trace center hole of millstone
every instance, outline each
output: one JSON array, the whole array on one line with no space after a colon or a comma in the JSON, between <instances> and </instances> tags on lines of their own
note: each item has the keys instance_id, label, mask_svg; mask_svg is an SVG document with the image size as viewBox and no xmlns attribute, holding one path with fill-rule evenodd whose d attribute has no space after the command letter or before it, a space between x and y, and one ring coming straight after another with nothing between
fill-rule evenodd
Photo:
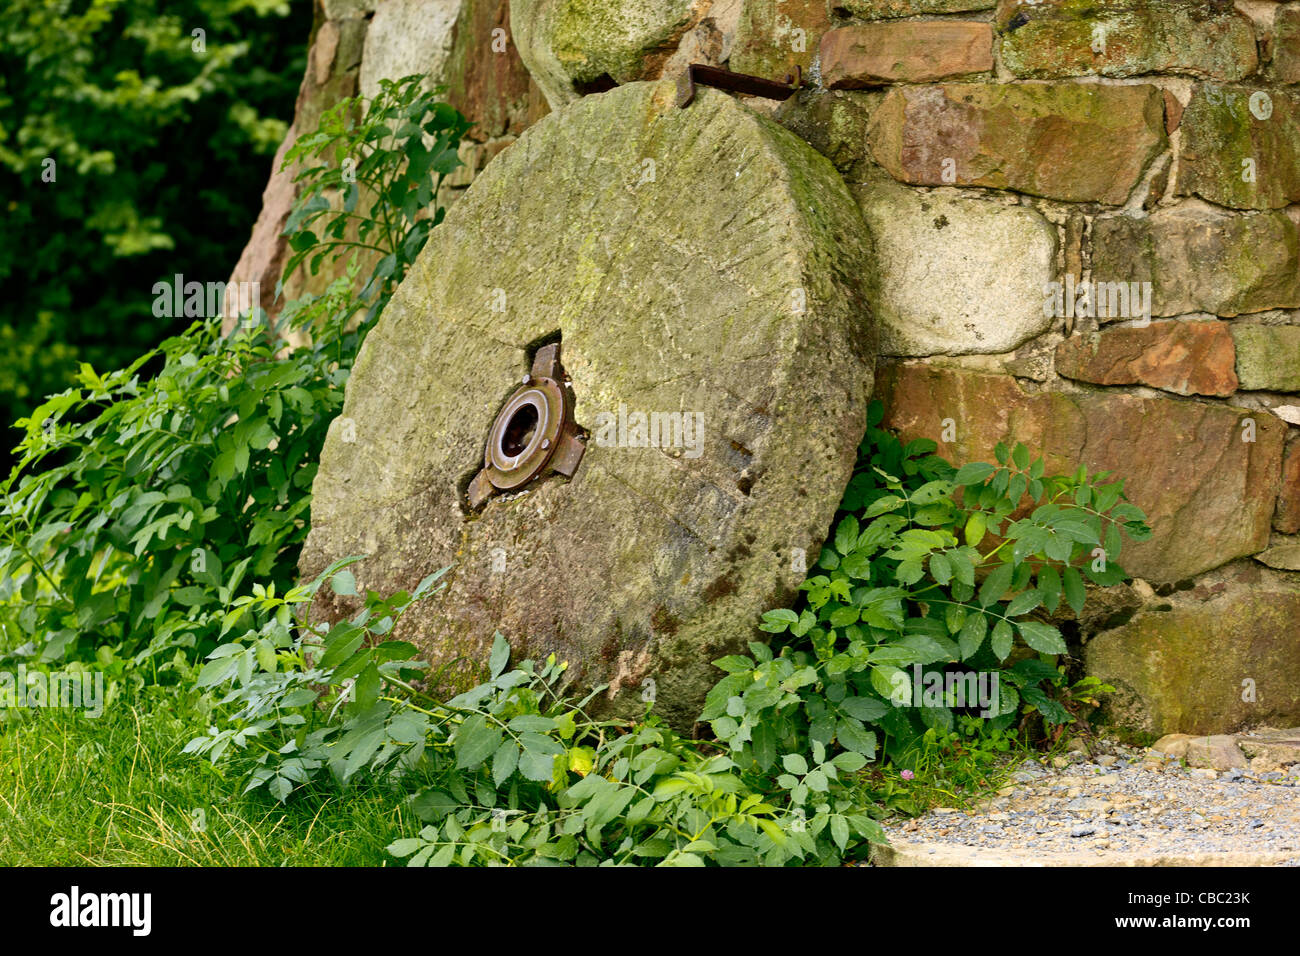
<instances>
[{"instance_id":1,"label":"center hole of millstone","mask_svg":"<svg viewBox=\"0 0 1300 956\"><path fill-rule=\"evenodd\" d=\"M558 340L540 346L533 355L530 368L493 422L486 442L482 469L468 481L463 502L468 514L481 508L492 495L519 490L530 482L553 472L572 479L585 450L584 435L575 423L572 387L560 363L560 346Z\"/></svg>"},{"instance_id":2,"label":"center hole of millstone","mask_svg":"<svg viewBox=\"0 0 1300 956\"><path fill-rule=\"evenodd\" d=\"M502 435L500 446L503 456L510 458L518 457L531 443L539 420L538 409L530 402L521 406L514 414L508 423Z\"/></svg>"}]
</instances>

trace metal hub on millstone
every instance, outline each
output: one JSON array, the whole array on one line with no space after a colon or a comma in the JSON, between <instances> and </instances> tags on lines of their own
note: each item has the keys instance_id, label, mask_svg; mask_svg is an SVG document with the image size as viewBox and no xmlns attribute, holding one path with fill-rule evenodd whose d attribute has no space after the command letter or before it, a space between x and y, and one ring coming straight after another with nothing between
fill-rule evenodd
<instances>
[{"instance_id":1,"label":"metal hub on millstone","mask_svg":"<svg viewBox=\"0 0 1300 956\"><path fill-rule=\"evenodd\" d=\"M513 393L495 420L489 433L484 454L484 467L470 483L466 498L471 509L480 508L494 493L515 490L548 473L556 473L572 478L584 454L585 446L575 422L572 390L560 362L560 344L543 346L535 356L530 374L524 377L520 388Z\"/></svg>"}]
</instances>

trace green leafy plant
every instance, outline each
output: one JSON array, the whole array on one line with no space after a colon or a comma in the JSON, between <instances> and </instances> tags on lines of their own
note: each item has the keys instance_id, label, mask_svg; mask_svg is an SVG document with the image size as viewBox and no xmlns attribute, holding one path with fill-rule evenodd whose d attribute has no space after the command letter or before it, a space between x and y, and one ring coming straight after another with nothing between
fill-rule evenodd
<instances>
[{"instance_id":1,"label":"green leafy plant","mask_svg":"<svg viewBox=\"0 0 1300 956\"><path fill-rule=\"evenodd\" d=\"M390 852L414 865L643 863L667 865L829 863L858 856L884 836L876 818L890 811L917 812L941 794L950 802L991 785L1002 761L1022 743L1008 726L1021 709L1054 721L1069 720L1073 688L1051 697L1065 682L1055 657L1067 650L1047 608L1083 605L1066 580L1087 556L1087 576L1103 583L1120 574L1102 522L1123 522L1130 535L1145 534L1140 515L1122 507L1122 485L1098 476L1047 477L1022 447L998 451L999 465L954 469L925 441L906 446L880 428L876 406L861 460L832 540L804 587L806 607L764 614L764 629L790 637L716 662L726 672L705 703L717 741L686 741L650 717L636 722L597 721L555 689L565 667L554 659L509 667L509 646L497 635L485 683L446 702L424 695L412 646L384 638L411 602L436 595L435 574L412 595L366 595L363 611L321 633L289 614L327 580L338 594L356 593L345 564L285 595L250 598L264 624L213 650L198 683L226 687L213 728L186 748L234 770L250 789L265 787L281 800L326 771L342 786L364 778L406 785L422 829L391 844ZM894 675L904 666L976 661L982 653L1003 667L993 718L975 717L952 706L904 707ZM1013 647L966 640L953 608L992 617L1028 645L1013 663ZM881 730L902 776L883 775L878 764ZM1079 684L1078 703L1101 688ZM1056 593L1044 587L1057 563ZM1026 495L1036 508L1017 510ZM908 710L922 711L917 727Z\"/></svg>"},{"instance_id":2,"label":"green leafy plant","mask_svg":"<svg viewBox=\"0 0 1300 956\"><path fill-rule=\"evenodd\" d=\"M992 729L1005 729L1021 710L1038 712L1051 724L1072 718L1050 691L1065 681L1053 660L1068 650L1053 616L1064 604L1079 613L1086 597L1085 580L1104 587L1124 579L1119 557L1122 531L1139 541L1150 535L1141 510L1124 500L1123 485L1108 473L1090 476L1082 467L1069 476L1046 476L1043 458L1032 460L1026 447L996 447L997 464L971 463L958 469L934 454L936 443L921 439L905 445L879 426L883 409L874 402L860 460L832 536L811 575L800 585L805 595L801 608L768 611L761 627L776 636L774 649L752 644L751 656L735 655L716 662L728 675L710 692L703 716L742 766L770 772L783 754L805 752L810 746L875 759L883 732L893 758L906 761L910 742L928 729L951 733L960 700L913 700L916 674L926 670L981 669L998 673L998 696L991 706Z\"/></svg>"},{"instance_id":3,"label":"green leafy plant","mask_svg":"<svg viewBox=\"0 0 1300 956\"><path fill-rule=\"evenodd\" d=\"M101 369L121 367L168 335L179 334L190 322L151 315L154 283L180 273L193 280L220 280L248 241L247 225L258 213L268 165L286 132L305 63L303 39L311 28L312 5L275 0L114 0L79 4L63 0L8 0L0 6L0 204L7 228L0 236L0 422L3 426L3 470L13 465L8 451L19 438L7 428L51 393L74 386L79 360Z\"/></svg>"},{"instance_id":4,"label":"green leafy plant","mask_svg":"<svg viewBox=\"0 0 1300 956\"><path fill-rule=\"evenodd\" d=\"M357 298L369 305L368 320L379 313L427 240L429 232L442 221L446 209L435 202L446 177L462 164L457 151L471 124L451 106L433 99L442 88L429 92L421 88L422 76L409 76L397 81L380 80L380 91L359 123L354 121L355 101L345 100L323 114L319 129L298 139L286 154L284 164L307 163L294 180L304 184L286 225L291 251L280 285L306 262L311 275L316 275L322 263L350 250L366 253L374 262L373 272Z\"/></svg>"},{"instance_id":5,"label":"green leafy plant","mask_svg":"<svg viewBox=\"0 0 1300 956\"><path fill-rule=\"evenodd\" d=\"M859 804L841 792L825 813L814 814L753 789L730 758L707 743L682 738L652 717L634 723L594 720L583 710L588 700L568 701L556 690L566 666L552 658L510 666L510 646L497 634L486 682L443 703L419 691L417 678L426 665L412 658L413 646L383 638L412 602L436 594L440 572L424 580L414 594L369 595L358 615L321 633L289 614L300 614L327 578L336 592L353 593L347 560L281 597L265 594L244 599L260 624L211 652L197 683L226 691L215 705L213 727L185 747L243 779L246 792L264 787L281 801L325 772L344 787L363 779L408 785L412 809L424 823L418 834L395 841L389 851L413 865L620 863L677 865L833 862L864 840L882 840L880 827ZM860 770L865 760L843 753L831 762L787 757L787 768L825 792L820 780Z\"/></svg>"},{"instance_id":6,"label":"green leafy plant","mask_svg":"<svg viewBox=\"0 0 1300 956\"><path fill-rule=\"evenodd\" d=\"M884 836L876 817L893 810L916 813L940 793L959 803L962 791L986 789L1021 740L1008 726L1020 710L1063 722L1076 707L1063 676L1054 658L1067 650L1047 611L1083 605L1068 579L1086 557L1088 578L1103 583L1120 576L1103 522L1121 522L1134 537L1146 534L1140 513L1123 506L1122 484L1082 472L1049 478L1023 447L997 450L999 465L953 468L924 441L905 446L881 428L875 406L860 469L844 502L856 513L843 515L815 573L804 584L806 607L764 614L764 629L791 636L774 648L762 642L716 663L727 673L709 695L703 717L711 722L717 741L685 741L650 717L633 723L597 721L554 689L564 664L524 662L509 670L509 646L498 634L485 683L444 703L422 694L410 645L385 642L394 619L437 580L426 580L417 595L369 596L357 618L337 624L320 638L318 666L308 666L309 638L294 638L282 612L325 580L286 596L274 622L214 651L199 680L230 684L221 706L226 722L189 746L238 768L250 788L267 785L281 800L327 768L344 786L360 776L421 783L411 802L424 827L389 848L413 865L578 863L739 864L829 863L859 855ZM955 705L908 708L894 676L904 666L976 661L987 655L1005 679L988 718L964 713ZM964 637L968 621L951 609L995 619L976 641ZM881 778L879 732L904 776ZM1009 629L1026 644L1021 659L988 632ZM269 628L290 667L276 670L265 648ZM334 590L353 594L351 575L330 569ZM1078 684L1078 704L1101 688ZM1026 495L1037 507L1018 508Z\"/></svg>"},{"instance_id":7,"label":"green leafy plant","mask_svg":"<svg viewBox=\"0 0 1300 956\"><path fill-rule=\"evenodd\" d=\"M327 149L361 156L359 182L388 184L372 211L385 228L366 232L367 245L384 255L359 294L357 249L347 243L325 242L317 255L351 255L347 268L322 294L287 302L274 328L260 311L223 337L216 319L197 323L122 370L102 375L83 363L76 388L53 396L20 423L26 430L18 463L0 489L0 602L17 602L10 641L34 644L43 662L110 654L144 665L151 681L202 657L249 612L239 598L258 593L283 593L295 584L297 555L308 531L311 487L327 429L342 407L343 390L361 342L394 284L403 276L441 212L419 221L406 215L413 200L434 201L437 185L456 159L446 144L462 135L466 122L410 79L383 85L356 128L346 119L359 105L349 100L331 113L326 129L295 146L295 156ZM317 166L289 230L296 249L322 198L320 183L336 182L338 170ZM398 125L400 153L382 150L376 130ZM282 336L298 329L304 343L287 347ZM435 139L432 153L417 142L426 133Z\"/></svg>"}]
</instances>

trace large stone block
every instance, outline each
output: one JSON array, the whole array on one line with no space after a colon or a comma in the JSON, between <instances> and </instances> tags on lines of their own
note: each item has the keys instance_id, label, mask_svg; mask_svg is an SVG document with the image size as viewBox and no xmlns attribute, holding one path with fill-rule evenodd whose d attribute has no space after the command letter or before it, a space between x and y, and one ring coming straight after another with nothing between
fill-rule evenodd
<instances>
[{"instance_id":1,"label":"large stone block","mask_svg":"<svg viewBox=\"0 0 1300 956\"><path fill-rule=\"evenodd\" d=\"M1035 210L883 184L858 188L855 193L875 245L875 299L873 311L880 326L881 354L908 356L1008 352L1048 328L1052 321L1043 308L1043 285L1052 279L1057 243L1056 230Z\"/></svg>"},{"instance_id":2,"label":"large stone block","mask_svg":"<svg viewBox=\"0 0 1300 956\"><path fill-rule=\"evenodd\" d=\"M814 88L806 88L782 103L773 115L776 120L799 136L832 161L849 182L860 182L867 178L883 180L889 178L869 160L866 133L873 110L885 96L881 92L831 91ZM857 175L858 170L874 172L874 177Z\"/></svg>"},{"instance_id":3,"label":"large stone block","mask_svg":"<svg viewBox=\"0 0 1300 956\"><path fill-rule=\"evenodd\" d=\"M1254 560L1274 569L1293 571L1300 571L1300 543L1284 543L1275 545L1253 556Z\"/></svg>"},{"instance_id":4,"label":"large stone block","mask_svg":"<svg viewBox=\"0 0 1300 956\"><path fill-rule=\"evenodd\" d=\"M518 54L511 32L508 0L462 0L441 80L447 86L447 101L475 123L469 136L480 142L507 135L516 135L546 112L545 103Z\"/></svg>"},{"instance_id":5,"label":"large stone block","mask_svg":"<svg viewBox=\"0 0 1300 956\"><path fill-rule=\"evenodd\" d=\"M604 89L607 85L657 77L659 68L672 55L684 34L708 12L716 0L623 0L617 3L591 2L584 0L510 0L510 15L521 58L554 109L578 99L586 91Z\"/></svg>"},{"instance_id":6,"label":"large stone block","mask_svg":"<svg viewBox=\"0 0 1300 956\"><path fill-rule=\"evenodd\" d=\"M1300 4L1289 4L1278 9L1274 23L1271 76L1274 81L1281 84L1293 84L1300 83Z\"/></svg>"},{"instance_id":7,"label":"large stone block","mask_svg":"<svg viewBox=\"0 0 1300 956\"><path fill-rule=\"evenodd\" d=\"M941 442L939 451L956 462L991 461L996 442L1021 443L1045 455L1049 472L1071 472L1082 463L1092 471L1110 470L1125 479L1128 498L1147 513L1153 536L1146 542L1125 544L1120 563L1130 575L1161 584L1179 581L1266 548L1275 504L1285 425L1273 416L1228 406L1170 398L1145 398L1108 392L1093 393L1025 392L1012 377L924 364L904 364L879 369L877 391L886 406L885 423L908 439L924 437ZM943 443L945 420L956 425L956 441Z\"/></svg>"},{"instance_id":8,"label":"large stone block","mask_svg":"<svg viewBox=\"0 0 1300 956\"><path fill-rule=\"evenodd\" d=\"M1210 0L1000 0L997 17L1002 61L1013 74L1023 77L1050 78L1090 75L1126 77L1155 73L1172 73L1227 81L1238 80L1253 74L1259 65L1252 22L1227 4Z\"/></svg>"},{"instance_id":9,"label":"large stone block","mask_svg":"<svg viewBox=\"0 0 1300 956\"><path fill-rule=\"evenodd\" d=\"M1124 625L1094 637L1085 647L1086 672L1118 688L1104 703L1104 714L1118 725L1157 735L1172 733L1215 734L1267 723L1286 725L1300 717L1300 586L1295 577L1246 564L1227 569L1187 592L1176 592L1160 604L1144 609Z\"/></svg>"},{"instance_id":10,"label":"large stone block","mask_svg":"<svg viewBox=\"0 0 1300 956\"><path fill-rule=\"evenodd\" d=\"M1058 346L1056 353L1056 371L1067 378L1105 385L1146 385L1184 395L1228 396L1236 390L1238 383L1234 368L1235 356L1233 341L1226 322L1157 322L1145 327L1132 326L1106 329L1072 337Z\"/></svg>"},{"instance_id":11,"label":"large stone block","mask_svg":"<svg viewBox=\"0 0 1300 956\"><path fill-rule=\"evenodd\" d=\"M355 573L360 587L389 592L450 564L446 592L410 610L396 634L414 641L436 665L466 661L443 675L452 684L472 680L499 629L523 656L557 654L580 686L612 685L596 704L606 711L639 712L648 678L656 681L657 711L688 728L718 674L709 661L754 639L760 611L791 600L802 575L791 570L796 548L815 556L851 474L871 386L875 343L859 283L872 267L861 213L831 164L792 134L723 93L703 88L689 108L676 108L674 82L628 84L542 118L486 168L446 216L365 343L349 381L343 414L326 441L314 487L312 530L300 566L310 576L343 555L368 554ZM467 512L465 482L482 465L489 428L530 364L530 349L558 337L576 404L576 422L592 436L572 480L553 475ZM647 448L631 416L651 412L696 414L693 436ZM353 605L321 594L313 614L335 620Z\"/></svg>"},{"instance_id":12,"label":"large stone block","mask_svg":"<svg viewBox=\"0 0 1300 956\"><path fill-rule=\"evenodd\" d=\"M920 83L993 71L993 40L991 27L988 23L945 21L888 21L843 27L824 34L820 45L820 66L823 86L833 89L855 89L891 82Z\"/></svg>"},{"instance_id":13,"label":"large stone block","mask_svg":"<svg viewBox=\"0 0 1300 956\"><path fill-rule=\"evenodd\" d=\"M1196 195L1223 206L1242 209L1276 209L1300 201L1300 94L1277 89L1263 89L1247 86L1219 86L1199 85L1181 116L1182 144L1179 160L1178 189L1182 195Z\"/></svg>"},{"instance_id":14,"label":"large stone block","mask_svg":"<svg viewBox=\"0 0 1300 956\"><path fill-rule=\"evenodd\" d=\"M464 0L385 0L378 4L367 31L365 49L360 72L360 93L370 99L379 92L379 79L395 80L413 74L427 74L431 83L437 83L444 75L444 68L451 52L454 28Z\"/></svg>"},{"instance_id":15,"label":"large stone block","mask_svg":"<svg viewBox=\"0 0 1300 956\"><path fill-rule=\"evenodd\" d=\"M968 185L1000 188L1067 201L1123 204L1152 160L1166 145L1162 94L1149 85L1113 86L1075 84L944 84L892 89L873 117L869 137L873 157L897 180L916 185Z\"/></svg>"},{"instance_id":16,"label":"large stone block","mask_svg":"<svg viewBox=\"0 0 1300 956\"><path fill-rule=\"evenodd\" d=\"M829 0L744 0L730 64L732 70L778 80L800 68L805 75L810 72L822 34L830 28Z\"/></svg>"},{"instance_id":17,"label":"large stone block","mask_svg":"<svg viewBox=\"0 0 1300 956\"><path fill-rule=\"evenodd\" d=\"M1236 348L1236 369L1243 389L1257 389L1279 391L1300 391L1300 326L1269 326L1254 324L1237 323L1232 325L1232 334Z\"/></svg>"},{"instance_id":18,"label":"large stone block","mask_svg":"<svg viewBox=\"0 0 1300 956\"><path fill-rule=\"evenodd\" d=\"M1285 213L1236 213L1195 202L1161 209L1146 217L1117 216L1097 218L1092 231L1092 274L1097 281L1152 283L1152 314L1166 317L1201 312L1223 316L1300 306L1300 229Z\"/></svg>"}]
</instances>

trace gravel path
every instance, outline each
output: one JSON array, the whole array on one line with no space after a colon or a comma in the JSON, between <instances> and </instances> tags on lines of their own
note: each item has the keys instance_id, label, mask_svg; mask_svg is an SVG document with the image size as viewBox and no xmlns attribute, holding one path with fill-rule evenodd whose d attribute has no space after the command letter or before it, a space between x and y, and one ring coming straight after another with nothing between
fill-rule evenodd
<instances>
[{"instance_id":1,"label":"gravel path","mask_svg":"<svg viewBox=\"0 0 1300 956\"><path fill-rule=\"evenodd\" d=\"M1028 759L1012 774L1010 784L973 812L938 807L915 820L891 822L885 828L897 854L908 854L912 862L893 865L924 865L926 855L953 866L962 856L944 850L964 848L971 865L980 865L979 856L1031 859L1036 854L1060 863L1062 854L1087 858L1088 865L1123 865L1142 859L1166 865L1178 858L1200 858L1207 854L1232 854L1222 862L1300 866L1300 762L1274 769L1188 769L1180 758L1103 742L1090 755L1075 751L1049 767Z\"/></svg>"}]
</instances>

